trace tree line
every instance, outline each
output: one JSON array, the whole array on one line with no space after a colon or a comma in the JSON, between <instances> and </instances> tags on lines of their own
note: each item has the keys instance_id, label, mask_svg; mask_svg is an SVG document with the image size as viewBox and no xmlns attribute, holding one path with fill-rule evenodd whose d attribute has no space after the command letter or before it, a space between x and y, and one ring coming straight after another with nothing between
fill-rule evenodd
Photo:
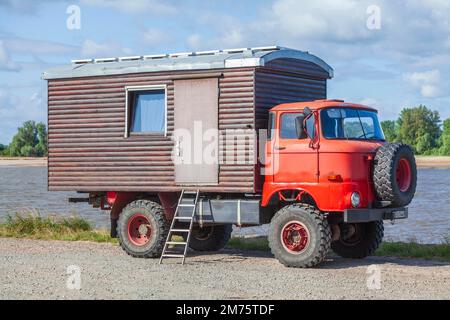
<instances>
[{"instance_id":1,"label":"tree line","mask_svg":"<svg viewBox=\"0 0 450 320\"><path fill-rule=\"evenodd\" d=\"M382 121L381 124L387 141L394 142L399 142L411 145L414 149L415 153L421 155L450 155L450 118L442 122L438 112L430 110L425 105L421 105L413 108L406 108L402 110L397 120Z\"/></svg>"},{"instance_id":2,"label":"tree line","mask_svg":"<svg viewBox=\"0 0 450 320\"><path fill-rule=\"evenodd\" d=\"M381 125L385 134L386 140L392 142L400 142L408 144L412 146L417 154L424 155L445 155L450 156L450 118L441 123L439 112L430 110L425 106L421 105L413 108L406 108L402 110L397 120L382 121ZM27 121L19 128L12 141L9 145L4 145L0 144L0 155L7 156L38 157L46 156L48 152L47 145L47 129L45 124L41 122Z\"/></svg>"},{"instance_id":3,"label":"tree line","mask_svg":"<svg viewBox=\"0 0 450 320\"><path fill-rule=\"evenodd\" d=\"M48 152L47 145L47 129L45 124L41 122L37 123L34 121L27 121L20 127L9 145L4 145L0 144L0 155L16 157L39 157L46 156Z\"/></svg>"}]
</instances>

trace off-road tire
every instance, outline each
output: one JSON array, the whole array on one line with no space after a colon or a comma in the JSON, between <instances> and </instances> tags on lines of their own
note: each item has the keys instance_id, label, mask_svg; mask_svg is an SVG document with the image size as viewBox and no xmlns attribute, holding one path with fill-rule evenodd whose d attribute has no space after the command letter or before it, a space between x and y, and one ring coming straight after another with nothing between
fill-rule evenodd
<instances>
[{"instance_id":1,"label":"off-road tire","mask_svg":"<svg viewBox=\"0 0 450 320\"><path fill-rule=\"evenodd\" d=\"M135 200L127 205L122 211L119 217L117 225L117 232L120 244L124 251L130 255L137 258L155 258L160 256L162 252L168 234L169 224L165 216L163 208L158 203L147 200ZM151 227L151 236L149 242L143 246L137 246L131 242L128 236L128 222L135 214L142 214L149 220Z\"/></svg>"},{"instance_id":2,"label":"off-road tire","mask_svg":"<svg viewBox=\"0 0 450 320\"><path fill-rule=\"evenodd\" d=\"M325 258L330 248L331 240L331 229L325 216L316 208L307 204L296 203L291 205L286 206L279 210L274 216L271 221L268 235L269 245L274 256L284 265L288 267L307 268L314 267L321 263ZM299 221L306 227L309 233L309 242L303 251L298 254L290 253L284 246L282 242L282 228L291 221Z\"/></svg>"},{"instance_id":3,"label":"off-road tire","mask_svg":"<svg viewBox=\"0 0 450 320\"><path fill-rule=\"evenodd\" d=\"M379 200L389 202L392 207L402 207L408 205L412 200L415 194L417 179L417 170L414 156L412 148L408 145L397 143L389 143L382 146L377 150L374 163L374 169L373 178L376 195ZM409 188L403 192L401 191L396 179L396 171L401 159L405 159L409 163L411 176L411 180Z\"/></svg>"},{"instance_id":4,"label":"off-road tire","mask_svg":"<svg viewBox=\"0 0 450 320\"><path fill-rule=\"evenodd\" d=\"M231 237L232 229L232 224L227 224L225 225L218 225L208 226L203 230L199 227L195 227L192 231L189 243L190 248L196 251L217 251L225 247Z\"/></svg>"},{"instance_id":5,"label":"off-road tire","mask_svg":"<svg viewBox=\"0 0 450 320\"><path fill-rule=\"evenodd\" d=\"M334 242L332 242L331 247L334 252L340 256L345 258L360 259L370 256L377 250L382 241L384 234L384 228L383 221L374 221L372 222L356 224L362 231L361 237L360 241L353 244L351 244L347 241L342 240L342 238ZM341 229L344 227L344 223L339 226Z\"/></svg>"}]
</instances>

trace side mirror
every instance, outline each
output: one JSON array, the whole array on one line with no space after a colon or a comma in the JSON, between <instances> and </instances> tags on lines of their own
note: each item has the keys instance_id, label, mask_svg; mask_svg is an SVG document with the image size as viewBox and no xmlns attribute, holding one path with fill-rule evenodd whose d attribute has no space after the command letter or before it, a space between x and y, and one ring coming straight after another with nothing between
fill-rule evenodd
<instances>
[{"instance_id":1,"label":"side mirror","mask_svg":"<svg viewBox=\"0 0 450 320\"><path fill-rule=\"evenodd\" d=\"M303 110L303 112L305 116L305 117L309 117L312 113L312 111L309 107L305 107Z\"/></svg>"},{"instance_id":2,"label":"side mirror","mask_svg":"<svg viewBox=\"0 0 450 320\"><path fill-rule=\"evenodd\" d=\"M307 137L307 133L306 133L304 125L304 121L305 117L302 115L295 118L295 125L297 137L299 139L303 139Z\"/></svg>"}]
</instances>

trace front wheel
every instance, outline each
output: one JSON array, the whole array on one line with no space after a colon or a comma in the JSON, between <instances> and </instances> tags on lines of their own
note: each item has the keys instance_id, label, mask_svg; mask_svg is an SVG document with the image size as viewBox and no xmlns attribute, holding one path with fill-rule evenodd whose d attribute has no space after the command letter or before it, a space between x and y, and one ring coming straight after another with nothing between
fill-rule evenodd
<instances>
[{"instance_id":1,"label":"front wheel","mask_svg":"<svg viewBox=\"0 0 450 320\"><path fill-rule=\"evenodd\" d=\"M304 268L316 266L322 262L329 250L331 241L331 232L330 227L326 218L319 210L312 206L305 204L293 204L285 207L278 211L272 219L270 226L268 238L271 250L275 257L284 265L290 267L297 267Z\"/></svg>"},{"instance_id":2,"label":"front wheel","mask_svg":"<svg viewBox=\"0 0 450 320\"><path fill-rule=\"evenodd\" d=\"M332 250L341 257L347 258L360 259L372 255L377 249L382 241L384 234L384 228L383 221L376 221L367 223L343 224L345 223L339 225L340 233L340 238L331 244Z\"/></svg>"}]
</instances>

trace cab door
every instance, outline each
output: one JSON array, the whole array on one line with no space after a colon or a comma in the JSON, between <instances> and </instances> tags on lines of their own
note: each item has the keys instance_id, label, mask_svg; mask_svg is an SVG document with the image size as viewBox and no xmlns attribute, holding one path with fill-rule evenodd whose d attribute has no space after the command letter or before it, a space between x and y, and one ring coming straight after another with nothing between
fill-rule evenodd
<instances>
[{"instance_id":1,"label":"cab door","mask_svg":"<svg viewBox=\"0 0 450 320\"><path fill-rule=\"evenodd\" d=\"M311 115L306 122L306 128L310 137L299 139L297 135L296 124L296 118L304 114L297 112L284 112L279 114L277 125L278 130L276 130L277 134L273 146L273 157L275 166L274 179L275 183L318 183L318 149L317 144L313 143L317 136L317 128L315 115Z\"/></svg>"}]
</instances>

